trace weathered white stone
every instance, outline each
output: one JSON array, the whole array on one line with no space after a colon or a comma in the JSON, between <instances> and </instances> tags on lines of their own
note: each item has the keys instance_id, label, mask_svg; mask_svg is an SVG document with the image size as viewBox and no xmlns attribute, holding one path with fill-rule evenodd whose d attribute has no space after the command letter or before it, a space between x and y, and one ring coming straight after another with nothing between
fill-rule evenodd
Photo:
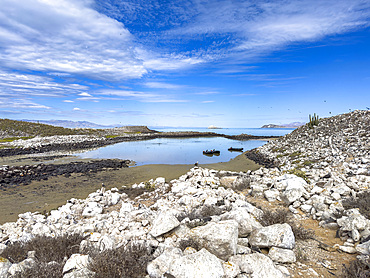
<instances>
[{"instance_id":1,"label":"weathered white stone","mask_svg":"<svg viewBox=\"0 0 370 278\"><path fill-rule=\"evenodd\" d=\"M253 231L252 232L249 238L249 242L251 246L254 246L262 248L269 247L274 247L272 246L288 249L293 249L295 245L295 238L291 228L289 224L286 223L282 224L276 224L269 226L260 228Z\"/></svg>"},{"instance_id":2,"label":"weathered white stone","mask_svg":"<svg viewBox=\"0 0 370 278\"><path fill-rule=\"evenodd\" d=\"M0 277L5 277L3 278L7 277L7 274L9 269L12 265L12 264L8 259L1 257L0 258Z\"/></svg>"},{"instance_id":3,"label":"weathered white stone","mask_svg":"<svg viewBox=\"0 0 370 278\"><path fill-rule=\"evenodd\" d=\"M370 255L370 240L367 241L361 244L358 244L356 247L357 252L361 254L362 255Z\"/></svg>"},{"instance_id":4,"label":"weathered white stone","mask_svg":"<svg viewBox=\"0 0 370 278\"><path fill-rule=\"evenodd\" d=\"M35 260L32 258L28 258L18 263L12 264L8 270L8 273L14 276L20 274L22 277L21 273L25 271L26 269L31 268L35 265Z\"/></svg>"},{"instance_id":5,"label":"weathered white stone","mask_svg":"<svg viewBox=\"0 0 370 278\"><path fill-rule=\"evenodd\" d=\"M204 226L197 227L190 230L189 236L199 243L201 247L203 247L221 259L226 260L231 256L236 254L238 234L238 223L233 220L226 220L215 223L211 222Z\"/></svg>"},{"instance_id":6,"label":"weathered white stone","mask_svg":"<svg viewBox=\"0 0 370 278\"><path fill-rule=\"evenodd\" d=\"M77 269L71 272L69 272L63 275L63 278L91 278L95 277L96 273L92 271L87 268L80 268L82 269Z\"/></svg>"},{"instance_id":7,"label":"weathered white stone","mask_svg":"<svg viewBox=\"0 0 370 278\"><path fill-rule=\"evenodd\" d=\"M353 254L357 253L357 251L354 247L350 246L339 246L339 250L340 250L347 253Z\"/></svg>"},{"instance_id":8,"label":"weathered white stone","mask_svg":"<svg viewBox=\"0 0 370 278\"><path fill-rule=\"evenodd\" d=\"M307 196L308 194L305 188L302 184L302 181L295 179L290 179L292 180L285 189L283 193L280 196L282 200L283 201L287 204L290 204L300 199L303 195ZM301 179L305 182L302 178L299 179Z\"/></svg>"},{"instance_id":9,"label":"weathered white stone","mask_svg":"<svg viewBox=\"0 0 370 278\"><path fill-rule=\"evenodd\" d=\"M243 255L238 255L231 257L229 261L236 264L240 267L241 271L247 274L251 274L253 278L267 278L265 277L274 278L285 278L281 271L276 268L272 260L268 257L262 254L258 253Z\"/></svg>"},{"instance_id":10,"label":"weathered white stone","mask_svg":"<svg viewBox=\"0 0 370 278\"><path fill-rule=\"evenodd\" d=\"M225 213L221 215L221 220L227 220L231 219L235 220L238 224L238 236L240 237L244 237L249 235L254 229L261 228L262 226L256 219L256 218L249 213L247 208L245 207L237 207L239 208L235 208L229 212Z\"/></svg>"},{"instance_id":11,"label":"weathered white stone","mask_svg":"<svg viewBox=\"0 0 370 278\"><path fill-rule=\"evenodd\" d=\"M89 261L89 256L87 255L77 254L73 254L66 262L63 268L63 273L65 273L71 271L87 268Z\"/></svg>"},{"instance_id":12,"label":"weathered white stone","mask_svg":"<svg viewBox=\"0 0 370 278\"><path fill-rule=\"evenodd\" d=\"M266 199L270 202L272 202L276 201L280 194L279 190L275 189L272 189L264 191L264 195Z\"/></svg>"},{"instance_id":13,"label":"weathered white stone","mask_svg":"<svg viewBox=\"0 0 370 278\"><path fill-rule=\"evenodd\" d=\"M122 215L126 213L128 213L134 210L134 208L132 204L131 203L127 203L123 202L121 206L120 213Z\"/></svg>"},{"instance_id":14,"label":"weathered white stone","mask_svg":"<svg viewBox=\"0 0 370 278\"><path fill-rule=\"evenodd\" d=\"M276 247L271 247L269 251L268 255L273 261L281 263L291 263L296 262L296 257L294 251L293 251L289 249L285 249Z\"/></svg>"},{"instance_id":15,"label":"weathered white stone","mask_svg":"<svg viewBox=\"0 0 370 278\"><path fill-rule=\"evenodd\" d=\"M176 217L174 216L174 212L169 210L165 210L167 211L161 211L157 216L152 225L152 228L150 232L152 236L157 237L161 235L170 231L180 225L180 223Z\"/></svg>"},{"instance_id":16,"label":"weathered white stone","mask_svg":"<svg viewBox=\"0 0 370 278\"><path fill-rule=\"evenodd\" d=\"M234 263L228 262L223 262L222 260L222 264L224 272L224 278L233 278L237 276L241 273L240 266Z\"/></svg>"},{"instance_id":17,"label":"weathered white stone","mask_svg":"<svg viewBox=\"0 0 370 278\"><path fill-rule=\"evenodd\" d=\"M103 209L99 203L95 202L89 202L83 211L82 216L89 217L94 216L103 212Z\"/></svg>"},{"instance_id":18,"label":"weathered white stone","mask_svg":"<svg viewBox=\"0 0 370 278\"><path fill-rule=\"evenodd\" d=\"M158 278L162 277L163 274L168 271L174 260L179 258L183 255L181 249L177 248L167 248L161 255L147 265L147 271L150 277L151 278Z\"/></svg>"},{"instance_id":19,"label":"weathered white stone","mask_svg":"<svg viewBox=\"0 0 370 278\"><path fill-rule=\"evenodd\" d=\"M209 252L205 249L203 249L198 252L190 255L184 256L174 260L168 272L172 275L177 278L195 278L193 277L202 278L224 278L224 272L222 264L220 260L214 255Z\"/></svg>"}]
</instances>

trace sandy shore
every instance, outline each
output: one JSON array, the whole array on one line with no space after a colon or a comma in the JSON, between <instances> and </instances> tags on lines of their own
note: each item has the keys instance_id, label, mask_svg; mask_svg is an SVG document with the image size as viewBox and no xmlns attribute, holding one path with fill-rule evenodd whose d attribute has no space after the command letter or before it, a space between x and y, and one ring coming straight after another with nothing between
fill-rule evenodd
<instances>
[{"instance_id":1,"label":"sandy shore","mask_svg":"<svg viewBox=\"0 0 370 278\"><path fill-rule=\"evenodd\" d=\"M6 188L0 191L0 224L11 221L16 221L18 214L30 211L46 212L56 208L66 203L66 201L72 198L86 198L88 194L100 188L103 182L109 188L115 187L120 188L124 185L127 186L159 177L165 177L167 181L177 178L188 171L193 165L170 165L156 164L124 168L117 170L108 170L95 173L81 174L73 174L69 177L62 176L52 177L47 180L35 181L28 185L23 185ZM260 167L252 161L248 159L242 154L228 162L224 162L213 164L205 164L200 166L218 170L245 171L256 169ZM25 164L24 159L18 162L14 160L7 160L3 157L2 164L16 164L20 163Z\"/></svg>"}]
</instances>

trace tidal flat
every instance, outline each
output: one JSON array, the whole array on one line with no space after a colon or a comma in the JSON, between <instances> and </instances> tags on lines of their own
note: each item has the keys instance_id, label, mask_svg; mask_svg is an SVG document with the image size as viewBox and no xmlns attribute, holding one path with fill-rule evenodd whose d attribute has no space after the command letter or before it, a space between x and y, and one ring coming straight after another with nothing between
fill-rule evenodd
<instances>
[{"instance_id":1,"label":"tidal flat","mask_svg":"<svg viewBox=\"0 0 370 278\"><path fill-rule=\"evenodd\" d=\"M192 164L178 164L174 165L160 164L152 164L125 168L121 168L116 170L109 169L92 173L73 173L68 177L61 175L50 177L46 180L34 181L27 185L21 185L11 186L4 188L0 191L0 224L17 220L19 214L29 211L34 212L46 213L66 203L66 201L72 198L86 198L88 194L101 188L102 182L109 189L115 187L119 189L123 186L131 187L133 184L147 181L159 177L163 177L168 181L176 178L188 172L194 165ZM211 164L199 164L203 167L218 170L240 171L257 170L260 166L247 158L242 154L229 161ZM11 157L2 159L2 164L17 165L23 165L32 162L32 158L17 158ZM82 161L86 162L90 160L78 160L73 157L65 157L56 161L58 163L72 161Z\"/></svg>"}]
</instances>

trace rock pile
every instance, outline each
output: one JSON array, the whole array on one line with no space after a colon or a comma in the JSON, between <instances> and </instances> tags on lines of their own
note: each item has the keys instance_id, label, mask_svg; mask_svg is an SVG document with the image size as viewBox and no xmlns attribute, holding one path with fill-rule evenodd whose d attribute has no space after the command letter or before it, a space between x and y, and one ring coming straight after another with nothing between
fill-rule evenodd
<instances>
[{"instance_id":1,"label":"rock pile","mask_svg":"<svg viewBox=\"0 0 370 278\"><path fill-rule=\"evenodd\" d=\"M290 135L259 148L257 152L279 162L279 167L259 169L253 172L241 173L218 171L194 167L186 174L167 183L162 177L144 185L154 190L145 193L132 200L116 189L91 193L85 200L71 199L63 206L50 212L49 216L29 212L19 215L18 221L0 226L0 256L12 241L29 241L38 234L56 237L65 234L80 234L86 236L80 245L80 251L67 258L63 271L65 277L94 277L95 273L89 268L93 258L86 251L88 247L103 252L136 242L147 246L152 252L153 257L146 266L147 277L231 277L290 277L288 264L295 264L297 253L295 249L296 239L290 225L286 223L263 226L260 222L264 212L247 201L249 196L260 197L272 202L277 200L286 204L297 220L309 217L316 219L322 228L335 229L344 243L334 247L344 252L358 254L362 259L370 255L370 220L356 207L347 208L343 202L349 198L355 198L369 189L370 179L369 133L368 127L370 112L357 111L323 120L313 130L303 126ZM22 262L14 263L0 257L0 273L6 278L34 265L37 257L30 256Z\"/></svg>"}]
</instances>

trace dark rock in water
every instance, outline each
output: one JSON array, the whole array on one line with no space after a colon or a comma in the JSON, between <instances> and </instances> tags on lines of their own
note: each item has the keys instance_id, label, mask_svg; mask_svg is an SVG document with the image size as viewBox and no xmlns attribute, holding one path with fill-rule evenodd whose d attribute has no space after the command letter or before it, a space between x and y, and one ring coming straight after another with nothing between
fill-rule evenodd
<instances>
[{"instance_id":1,"label":"dark rock in water","mask_svg":"<svg viewBox=\"0 0 370 278\"><path fill-rule=\"evenodd\" d=\"M131 161L127 160L111 159L107 159L105 160L99 160L87 162L73 162L65 164L40 164L32 166L31 165L19 166L4 167L0 168L0 188L12 185L28 184L34 180L46 180L52 176L64 175L65 177L69 177L73 173L95 173L103 170L108 168L113 169L126 168Z\"/></svg>"},{"instance_id":2,"label":"dark rock in water","mask_svg":"<svg viewBox=\"0 0 370 278\"><path fill-rule=\"evenodd\" d=\"M253 161L258 164L263 166L267 168L270 168L277 167L277 164L275 160L271 159L264 155L258 152L257 153L257 149L252 149L254 150L247 151L245 154L247 158Z\"/></svg>"}]
</instances>

